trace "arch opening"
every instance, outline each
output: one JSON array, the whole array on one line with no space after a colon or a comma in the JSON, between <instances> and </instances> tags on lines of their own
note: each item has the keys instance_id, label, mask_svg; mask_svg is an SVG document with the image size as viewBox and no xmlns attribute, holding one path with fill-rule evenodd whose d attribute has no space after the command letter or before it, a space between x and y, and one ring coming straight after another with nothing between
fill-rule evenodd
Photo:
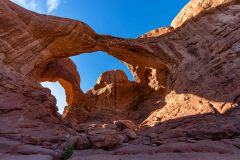
<instances>
[{"instance_id":1,"label":"arch opening","mask_svg":"<svg viewBox=\"0 0 240 160\"><path fill-rule=\"evenodd\" d=\"M55 97L57 102L58 112L59 113L62 115L64 110L65 106L67 106L66 96L64 88L61 86L59 82L51 82L45 81L47 82L42 82L41 84L42 86L51 90L51 94Z\"/></svg>"},{"instance_id":2,"label":"arch opening","mask_svg":"<svg viewBox=\"0 0 240 160\"><path fill-rule=\"evenodd\" d=\"M96 52L88 54L87 53L76 56L68 58L59 59L51 61L44 65L43 69L38 76L38 81L45 87L50 88L52 95L54 95L57 101L57 106L59 110L58 112L64 116L65 106L82 106L86 103L84 93L90 90L96 86L98 80L104 73L109 72L106 74L113 73L113 75L120 70L126 80L133 81L133 77L128 67L122 62L116 58L111 56L104 52ZM81 80L79 79L81 74Z\"/></svg>"},{"instance_id":3,"label":"arch opening","mask_svg":"<svg viewBox=\"0 0 240 160\"><path fill-rule=\"evenodd\" d=\"M85 93L92 88L93 88L96 83L98 79L104 72L116 70L121 70L125 73L128 78L128 80L132 81L134 80L133 76L131 72L124 62L123 62L112 56L106 53L107 52L97 51L99 52L87 53L86 53L71 57L77 67L77 69L81 77L81 81L80 85L83 92Z\"/></svg>"}]
</instances>

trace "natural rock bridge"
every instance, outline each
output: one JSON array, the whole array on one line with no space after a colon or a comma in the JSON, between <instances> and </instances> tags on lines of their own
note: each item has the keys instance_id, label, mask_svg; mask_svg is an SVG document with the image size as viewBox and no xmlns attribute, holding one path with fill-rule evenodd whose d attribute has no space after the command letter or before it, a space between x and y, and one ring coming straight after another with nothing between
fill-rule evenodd
<instances>
[{"instance_id":1,"label":"natural rock bridge","mask_svg":"<svg viewBox=\"0 0 240 160\"><path fill-rule=\"evenodd\" d=\"M127 119L133 121L123 122L129 130L123 132L131 139L137 139L132 122L138 125L138 141L136 147L138 151L140 144L161 146L157 149L163 153L177 150L181 152L199 152L211 159L212 152L221 158L221 153L228 154L232 159L239 158L239 129L240 77L240 32L239 28L240 20L240 2L236 0L192 0L179 14L172 23L171 27L160 28L149 32L135 39L127 39L97 34L88 25L75 20L38 14L24 9L7 0L0 0L0 124L0 137L2 141L11 147L8 142L12 139L16 145L20 142L41 146L57 152L54 148L54 144L66 144L64 136L68 134L74 135L78 133L74 129L80 129L83 123L96 121L106 123L122 119ZM125 74L120 70L103 73L94 87L85 94L80 90L80 76L73 62L68 57L83 53L96 51L103 51L117 58L127 65L134 77L134 82L128 80ZM57 113L55 98L50 94L49 90L42 87L39 83L46 81L58 81L65 90L68 104L61 118ZM88 131L88 139L77 146L81 147L110 148L120 144L119 132L113 131L115 136L109 138L106 134L102 141L97 138L98 131ZM152 148L147 146L143 153L148 154ZM64 122L70 124L73 128L69 128L63 126ZM217 142L226 149L215 147ZM50 154L43 149L39 149L46 155ZM205 146L205 150L201 150L197 146ZM210 145L206 147L206 139ZM187 146L191 151L183 149ZM229 139L226 144L223 139ZM90 138L91 146L87 143ZM176 143L175 149L171 144ZM169 149L163 147L170 145Z\"/></svg>"}]
</instances>

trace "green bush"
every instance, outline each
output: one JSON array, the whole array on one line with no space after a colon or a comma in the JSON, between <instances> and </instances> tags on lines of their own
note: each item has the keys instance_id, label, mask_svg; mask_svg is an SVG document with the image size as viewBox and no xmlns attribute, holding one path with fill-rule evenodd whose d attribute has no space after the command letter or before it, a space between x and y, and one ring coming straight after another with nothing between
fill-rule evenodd
<instances>
[{"instance_id":1,"label":"green bush","mask_svg":"<svg viewBox=\"0 0 240 160\"><path fill-rule=\"evenodd\" d=\"M66 160L67 160L71 158L72 155L74 150L74 146L72 145L68 145L63 154L63 158L61 159Z\"/></svg>"}]
</instances>

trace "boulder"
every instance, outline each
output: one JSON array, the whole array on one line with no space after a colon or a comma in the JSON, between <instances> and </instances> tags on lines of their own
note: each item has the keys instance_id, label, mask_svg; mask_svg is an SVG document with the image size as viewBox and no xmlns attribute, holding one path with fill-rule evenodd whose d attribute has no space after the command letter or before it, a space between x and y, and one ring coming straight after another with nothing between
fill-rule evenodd
<instances>
[{"instance_id":1,"label":"boulder","mask_svg":"<svg viewBox=\"0 0 240 160\"><path fill-rule=\"evenodd\" d=\"M130 129L134 130L137 129L136 125L130 120L116 120L118 121L114 121L114 123L117 127L119 130Z\"/></svg>"},{"instance_id":2,"label":"boulder","mask_svg":"<svg viewBox=\"0 0 240 160\"><path fill-rule=\"evenodd\" d=\"M91 147L91 143L90 142L87 135L85 134L81 134L79 137L77 142L75 146L75 149L81 150L82 149L86 149Z\"/></svg>"},{"instance_id":3,"label":"boulder","mask_svg":"<svg viewBox=\"0 0 240 160\"><path fill-rule=\"evenodd\" d=\"M117 146L121 145L123 142L123 138L118 134L105 134L107 135L101 134L96 134L98 135L90 136L89 137L89 138L91 142L93 148L110 149Z\"/></svg>"},{"instance_id":4,"label":"boulder","mask_svg":"<svg viewBox=\"0 0 240 160\"><path fill-rule=\"evenodd\" d=\"M136 139L137 137L136 131L135 133L134 131L130 129L126 129L122 131L131 139Z\"/></svg>"},{"instance_id":5,"label":"boulder","mask_svg":"<svg viewBox=\"0 0 240 160\"><path fill-rule=\"evenodd\" d=\"M68 145L75 146L76 145L80 137L81 136L71 136L67 141L66 146L70 146Z\"/></svg>"}]
</instances>

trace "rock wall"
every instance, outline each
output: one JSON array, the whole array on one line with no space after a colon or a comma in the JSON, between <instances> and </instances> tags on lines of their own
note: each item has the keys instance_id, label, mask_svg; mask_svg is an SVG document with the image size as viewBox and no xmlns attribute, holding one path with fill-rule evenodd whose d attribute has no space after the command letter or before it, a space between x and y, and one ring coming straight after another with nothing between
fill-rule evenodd
<instances>
[{"instance_id":1,"label":"rock wall","mask_svg":"<svg viewBox=\"0 0 240 160\"><path fill-rule=\"evenodd\" d=\"M66 127L57 113L55 100L48 90L42 87L38 82L47 80L60 82L66 90L69 106L65 110L64 118L76 126L82 117L85 121L91 117L91 109L86 105L89 98L94 108L98 110L109 108L120 110L130 109L134 102L134 110L135 116L130 115L136 122L141 123L137 139L132 145L153 145L157 147L156 151L167 152L215 152L223 159L219 154L225 153L239 158L239 130L240 80L240 44L239 40L240 4L239 0L192 0L180 13L169 28L161 28L150 32L136 39L126 39L97 34L88 26L81 22L69 19L43 15L28 11L7 0L0 0L0 113L0 137L32 144L44 146L56 151L56 144L64 142L70 134L78 134L74 130ZM75 67L67 57L87 52L99 51L99 49L106 52L127 64L134 76L135 82L129 82L121 72L112 72L104 73L95 87L84 96L79 87L80 79ZM198 148L205 140L228 144L232 148L232 152L217 148L213 145L205 150ZM106 147L109 141L104 132L104 136L97 132L97 140L103 142ZM112 131L117 145L121 140L121 136L115 135L116 131ZM124 148L118 153L128 153ZM184 145L191 148L184 150ZM176 142L180 147L174 147ZM208 153L206 157L211 157ZM126 92L128 96L124 97ZM224 139L228 139L227 143Z\"/></svg>"},{"instance_id":2,"label":"rock wall","mask_svg":"<svg viewBox=\"0 0 240 160\"><path fill-rule=\"evenodd\" d=\"M7 68L0 62L0 116L1 114L0 123L0 137L20 141L20 143L18 146L22 143L37 145L41 145L51 149L55 145L56 145L65 141L65 135L70 134L75 132L72 129L62 126L61 116L57 112L56 101L55 97L51 96L50 90L43 88L41 85L26 78L20 74L15 72L12 72L11 69ZM0 146L8 150L8 149L13 150L11 144L7 144L7 146L1 143Z\"/></svg>"},{"instance_id":3,"label":"rock wall","mask_svg":"<svg viewBox=\"0 0 240 160\"><path fill-rule=\"evenodd\" d=\"M103 120L105 121L121 119L124 117L127 117L127 112L132 109L138 104L140 96L138 92L136 83L129 81L127 77L123 71L118 70L114 70L114 71L105 72L99 77L95 86L84 95L87 97L88 104L92 113L92 118L90 119L95 119L98 117L99 120ZM125 116L123 116L124 112ZM102 115L106 114L106 116Z\"/></svg>"},{"instance_id":4,"label":"rock wall","mask_svg":"<svg viewBox=\"0 0 240 160\"><path fill-rule=\"evenodd\" d=\"M165 98L166 104L164 107L157 111L152 115L161 121L163 121L179 117L202 114L214 113L219 114L223 114L231 110L239 105L239 85L236 79L239 75L239 50L237 46L239 45L238 28L239 4L231 5L233 1L230 3L220 2L214 2L208 1L202 5L200 3L193 1L187 5L173 23L176 28L179 25L184 25L176 29L178 36L181 40L188 57L183 59L181 63L174 71L170 73L168 83L168 90ZM188 12L200 13L197 15L192 15ZM200 4L196 9L195 4ZM180 49L175 52L183 52ZM153 119L151 116L149 119Z\"/></svg>"},{"instance_id":5,"label":"rock wall","mask_svg":"<svg viewBox=\"0 0 240 160\"><path fill-rule=\"evenodd\" d=\"M135 106L134 104L138 99L138 95L136 87L136 85L134 82L130 82L124 72L119 70L115 70L115 71L104 72L98 79L96 85L90 90L86 93L87 98L88 96L88 101L93 104L89 106L91 106L95 108L95 110L112 109L118 111L125 111Z\"/></svg>"}]
</instances>

